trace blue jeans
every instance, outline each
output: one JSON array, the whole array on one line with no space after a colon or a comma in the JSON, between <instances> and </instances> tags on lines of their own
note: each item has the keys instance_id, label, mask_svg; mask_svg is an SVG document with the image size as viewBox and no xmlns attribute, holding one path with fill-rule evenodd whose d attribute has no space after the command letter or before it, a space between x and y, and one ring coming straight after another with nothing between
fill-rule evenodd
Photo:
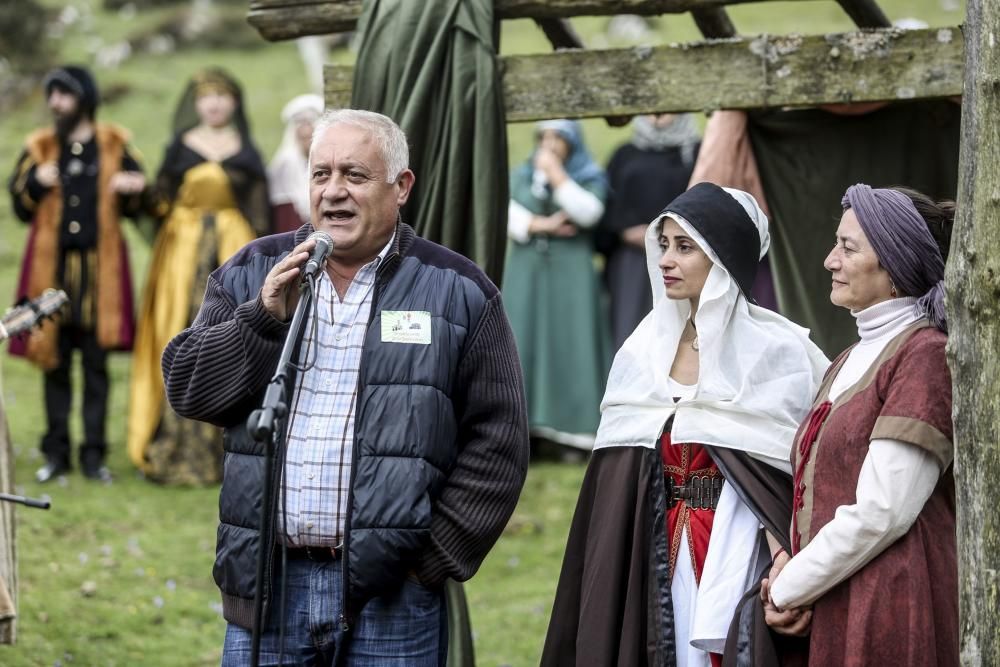
<instances>
[{"instance_id":1,"label":"blue jeans","mask_svg":"<svg viewBox=\"0 0 1000 667\"><path fill-rule=\"evenodd\" d=\"M438 667L445 664L447 645L447 627L443 591L429 589L408 578L394 594L376 598L368 602L347 633L341 632L339 620L342 608L342 561L318 562L301 559L289 559L287 570L284 648L280 665L311 667L404 667ZM221 666L226 667L243 667L251 663L251 631L230 623L227 628ZM275 590L267 626L261 638L260 667L279 665L280 590Z\"/></svg>"}]
</instances>

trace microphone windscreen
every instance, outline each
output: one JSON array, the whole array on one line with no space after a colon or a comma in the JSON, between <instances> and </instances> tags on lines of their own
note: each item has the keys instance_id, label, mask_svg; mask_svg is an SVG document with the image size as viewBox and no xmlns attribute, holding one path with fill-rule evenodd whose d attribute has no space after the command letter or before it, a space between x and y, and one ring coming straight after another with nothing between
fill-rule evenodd
<instances>
[{"instance_id":1,"label":"microphone windscreen","mask_svg":"<svg viewBox=\"0 0 1000 667\"><path fill-rule=\"evenodd\" d=\"M307 240L314 240L317 244L322 243L326 243L327 246L331 248L333 247L333 240L331 236L326 232L322 231L314 231L308 238Z\"/></svg>"}]
</instances>

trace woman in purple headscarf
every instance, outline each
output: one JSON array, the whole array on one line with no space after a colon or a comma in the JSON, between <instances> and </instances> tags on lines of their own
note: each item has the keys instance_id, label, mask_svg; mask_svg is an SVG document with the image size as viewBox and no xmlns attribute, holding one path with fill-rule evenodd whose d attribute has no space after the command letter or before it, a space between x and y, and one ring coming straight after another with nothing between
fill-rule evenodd
<instances>
[{"instance_id":1,"label":"woman in purple headscarf","mask_svg":"<svg viewBox=\"0 0 1000 667\"><path fill-rule=\"evenodd\" d=\"M936 203L922 194L902 188L874 189L860 184L848 188L834 246L823 265L832 273L831 302L852 311L861 339L831 364L808 417L799 428L793 447L794 493L791 560L778 557L761 593L769 625L779 633L808 635L810 665L958 665L958 608L953 455L951 379L945 356L947 329L943 299L943 276L955 206L950 202Z\"/></svg>"}]
</instances>

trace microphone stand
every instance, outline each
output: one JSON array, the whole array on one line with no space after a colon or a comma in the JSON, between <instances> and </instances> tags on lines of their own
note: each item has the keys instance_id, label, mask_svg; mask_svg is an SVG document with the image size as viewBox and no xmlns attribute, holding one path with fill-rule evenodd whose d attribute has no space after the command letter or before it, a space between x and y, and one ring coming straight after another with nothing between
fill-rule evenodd
<instances>
[{"instance_id":1,"label":"microphone stand","mask_svg":"<svg viewBox=\"0 0 1000 667\"><path fill-rule=\"evenodd\" d=\"M49 509L51 505L50 501L46 499L37 499L4 493L0 493L0 501L4 501L22 504L26 506L45 510Z\"/></svg>"},{"instance_id":2,"label":"microphone stand","mask_svg":"<svg viewBox=\"0 0 1000 667\"><path fill-rule=\"evenodd\" d=\"M263 626L263 594L266 564L270 554L265 550L271 541L275 493L272 489L275 447L281 436L276 424L283 424L288 412L290 371L294 369L292 355L302 339L308 312L314 297L314 277L309 277L300 283L300 293L275 373L267 387L261 408L253 411L247 422L247 428L253 439L264 446L265 466L262 503L260 511L260 540L258 552L251 650L251 664L255 667L259 666L260 643Z\"/></svg>"}]
</instances>

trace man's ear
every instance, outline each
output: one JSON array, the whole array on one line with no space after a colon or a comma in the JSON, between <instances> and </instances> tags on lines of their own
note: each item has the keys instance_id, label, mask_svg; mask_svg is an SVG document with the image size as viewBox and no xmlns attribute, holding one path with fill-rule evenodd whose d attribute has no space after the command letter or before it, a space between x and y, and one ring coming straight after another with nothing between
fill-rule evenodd
<instances>
[{"instance_id":1,"label":"man's ear","mask_svg":"<svg viewBox=\"0 0 1000 667\"><path fill-rule=\"evenodd\" d=\"M398 189L397 194L397 204L401 207L405 204L409 197L415 181L415 175L410 169L406 169L397 177L396 185Z\"/></svg>"}]
</instances>

